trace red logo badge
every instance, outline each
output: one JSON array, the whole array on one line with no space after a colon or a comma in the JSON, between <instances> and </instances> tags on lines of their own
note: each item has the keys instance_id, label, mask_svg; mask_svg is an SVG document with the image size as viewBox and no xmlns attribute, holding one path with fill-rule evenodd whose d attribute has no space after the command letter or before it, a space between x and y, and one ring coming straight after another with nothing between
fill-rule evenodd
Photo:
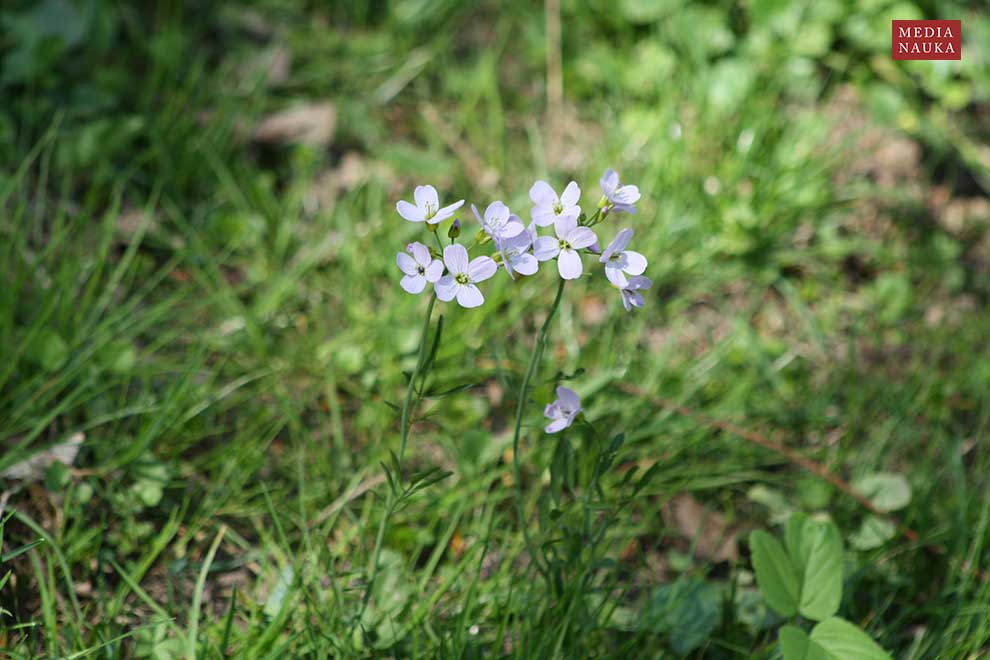
<instances>
[{"instance_id":1,"label":"red logo badge","mask_svg":"<svg viewBox=\"0 0 990 660\"><path fill-rule=\"evenodd\" d=\"M892 59L897 60L961 60L961 20L892 20Z\"/></svg>"}]
</instances>

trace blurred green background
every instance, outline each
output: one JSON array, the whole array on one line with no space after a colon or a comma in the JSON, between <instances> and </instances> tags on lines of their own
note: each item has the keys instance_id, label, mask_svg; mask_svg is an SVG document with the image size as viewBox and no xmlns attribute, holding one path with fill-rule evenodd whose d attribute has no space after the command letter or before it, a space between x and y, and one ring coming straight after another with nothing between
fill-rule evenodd
<instances>
[{"instance_id":1,"label":"blurred green background","mask_svg":"<svg viewBox=\"0 0 990 660\"><path fill-rule=\"evenodd\" d=\"M827 0L595 1L116 2L109 0L6 0L0 10L0 490L4 499L0 650L12 657L65 656L81 650L108 657L331 655L590 657L773 657L775 620L753 586L743 533L778 523L790 511L827 512L847 535L844 613L899 657L979 658L990 639L990 591L984 573L990 506L988 483L990 233L990 20L985 3ZM394 204L424 182L480 206L498 198L527 218L531 181L580 182L586 208L597 199L597 179L609 165L644 193L638 214L600 227L606 239L628 224L654 281L645 309L628 315L602 277L571 286L553 327L538 397L546 397L551 373L585 369L575 382L592 420L627 433L620 462L654 469L652 482L625 502L598 558L556 594L545 593L526 562L520 523L549 544L555 532L516 519L508 456L515 393L553 288L548 271L515 284L500 276L486 284L486 307L471 312L447 305L435 381L438 390L474 382L472 389L425 404L411 437L410 463L454 472L398 513L385 541L380 583L359 618L363 582L382 510L381 462L398 441L396 405L413 366L425 300L400 291L393 255L421 231L395 214ZM618 389L622 382L756 431L803 452L848 480L894 473L909 493L896 515L923 538L913 543L872 519L853 501L779 456ZM890 19L962 19L962 61L894 63L890 56ZM543 436L534 404L523 441L526 484L536 506L557 441Z\"/></svg>"}]
</instances>

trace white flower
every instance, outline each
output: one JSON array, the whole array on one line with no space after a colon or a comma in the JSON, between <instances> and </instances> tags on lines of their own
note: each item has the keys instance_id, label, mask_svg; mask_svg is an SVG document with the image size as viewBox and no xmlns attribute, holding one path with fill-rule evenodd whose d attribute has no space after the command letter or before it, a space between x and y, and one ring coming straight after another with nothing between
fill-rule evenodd
<instances>
[{"instance_id":1,"label":"white flower","mask_svg":"<svg viewBox=\"0 0 990 660\"><path fill-rule=\"evenodd\" d=\"M590 228L577 226L576 220L568 217L558 217L554 223L556 237L545 236L537 238L534 249L534 254L539 261L545 261L557 257L559 274L564 279L577 279L582 273L583 268L580 256L576 250L588 247L595 243L597 239L595 234Z\"/></svg>"},{"instance_id":2,"label":"white flower","mask_svg":"<svg viewBox=\"0 0 990 660\"><path fill-rule=\"evenodd\" d=\"M414 242L407 246L407 253L403 252L396 253L396 263L405 275L400 282L403 289L411 294L417 294L423 291L427 282L433 283L438 281L443 274L444 264L439 260L433 259L428 248L420 242Z\"/></svg>"},{"instance_id":3,"label":"white flower","mask_svg":"<svg viewBox=\"0 0 990 660\"><path fill-rule=\"evenodd\" d=\"M559 385L556 389L557 400L547 405L543 414L552 421L545 428L546 433L556 433L572 425L575 418L581 411L581 399L573 390Z\"/></svg>"},{"instance_id":4,"label":"white flower","mask_svg":"<svg viewBox=\"0 0 990 660\"><path fill-rule=\"evenodd\" d=\"M517 272L523 275L534 275L538 270L538 259L529 251L536 238L535 226L531 224L529 228L514 237L498 242L497 246L503 255L503 264L511 277L513 272Z\"/></svg>"},{"instance_id":5,"label":"white flower","mask_svg":"<svg viewBox=\"0 0 990 660\"><path fill-rule=\"evenodd\" d=\"M431 224L437 224L453 216L455 211L465 203L463 199L441 209L437 191L432 185L416 186L414 193L415 205L403 200L396 203L396 211L405 219L412 222L421 222L425 221Z\"/></svg>"},{"instance_id":6,"label":"white flower","mask_svg":"<svg viewBox=\"0 0 990 660\"><path fill-rule=\"evenodd\" d=\"M628 283L627 275L632 276L638 276L643 274L647 266L647 260L641 253L625 250L634 232L630 229L622 229L602 254L599 261L605 265L605 275L612 284L623 289Z\"/></svg>"},{"instance_id":7,"label":"white flower","mask_svg":"<svg viewBox=\"0 0 990 660\"><path fill-rule=\"evenodd\" d=\"M476 208L472 203L472 211L486 233L495 241L502 241L516 236L524 231L525 227L519 217L512 214L507 206L500 201L494 201L486 208L483 219Z\"/></svg>"},{"instance_id":8,"label":"white flower","mask_svg":"<svg viewBox=\"0 0 990 660\"><path fill-rule=\"evenodd\" d=\"M580 208L577 203L580 196L580 189L577 183L573 181L569 183L559 197L550 185L546 181L539 180L534 183L529 192L529 196L534 205L531 212L532 220L539 226L550 226L558 217L568 217L576 220L580 214Z\"/></svg>"},{"instance_id":9,"label":"white flower","mask_svg":"<svg viewBox=\"0 0 990 660\"><path fill-rule=\"evenodd\" d=\"M439 299L446 302L452 300L456 297L457 301L462 307L469 308L477 307L483 304L484 298L476 284L493 276L499 267L490 257L484 256L478 257L469 262L467 250L461 244L455 244L444 248L443 260L449 273L438 280L435 285L436 294Z\"/></svg>"},{"instance_id":10,"label":"white flower","mask_svg":"<svg viewBox=\"0 0 990 660\"><path fill-rule=\"evenodd\" d=\"M622 298L622 301L626 311L631 311L632 307L642 308L645 303L643 295L638 291L647 289L652 286L652 282L648 277L640 276L629 277L627 284L623 287L619 287Z\"/></svg>"},{"instance_id":11,"label":"white flower","mask_svg":"<svg viewBox=\"0 0 990 660\"><path fill-rule=\"evenodd\" d=\"M638 187L634 185L622 185L616 172L610 168L605 171L600 181L604 196L608 203L604 208L605 212L610 210L623 211L632 214L636 213L635 203L640 199L640 193Z\"/></svg>"}]
</instances>

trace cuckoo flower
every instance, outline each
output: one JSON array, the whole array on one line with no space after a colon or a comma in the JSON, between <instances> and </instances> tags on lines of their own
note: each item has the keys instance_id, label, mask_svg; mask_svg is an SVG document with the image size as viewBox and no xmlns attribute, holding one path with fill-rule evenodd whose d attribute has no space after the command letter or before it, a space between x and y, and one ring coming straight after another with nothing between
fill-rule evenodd
<instances>
[{"instance_id":1,"label":"cuckoo flower","mask_svg":"<svg viewBox=\"0 0 990 660\"><path fill-rule=\"evenodd\" d=\"M443 260L449 273L438 280L435 285L436 294L439 299L446 302L456 298L461 307L470 308L477 307L483 304L484 298L476 284L493 276L497 270L497 265L490 257L484 256L478 257L469 262L467 250L460 243L445 247L443 255Z\"/></svg>"},{"instance_id":2,"label":"cuckoo flower","mask_svg":"<svg viewBox=\"0 0 990 660\"><path fill-rule=\"evenodd\" d=\"M536 237L535 228L532 224L529 228L514 237L500 241L496 243L503 256L503 263L510 276L515 272L525 275L531 275L536 273L538 269L538 259L529 251Z\"/></svg>"},{"instance_id":3,"label":"cuckoo flower","mask_svg":"<svg viewBox=\"0 0 990 660\"><path fill-rule=\"evenodd\" d=\"M642 254L625 249L633 235L633 229L622 229L601 255L599 261L605 265L605 274L607 278L613 285L622 288L628 283L628 276L638 276L643 274L647 265L647 260Z\"/></svg>"},{"instance_id":4,"label":"cuckoo flower","mask_svg":"<svg viewBox=\"0 0 990 660\"><path fill-rule=\"evenodd\" d=\"M628 278L628 282L622 287L618 287L622 297L622 301L626 311L631 311L632 307L642 308L645 302L640 290L649 289L652 285L652 281L644 276L641 275Z\"/></svg>"},{"instance_id":5,"label":"cuckoo flower","mask_svg":"<svg viewBox=\"0 0 990 660\"><path fill-rule=\"evenodd\" d=\"M507 206L500 201L494 201L486 208L483 218L472 203L472 211L485 231L493 240L498 241L514 237L523 232L525 227L519 217L512 214Z\"/></svg>"},{"instance_id":6,"label":"cuckoo flower","mask_svg":"<svg viewBox=\"0 0 990 660\"><path fill-rule=\"evenodd\" d=\"M403 289L411 294L418 294L424 290L427 282L433 283L438 281L443 273L444 265L440 260L433 259L428 248L420 242L412 242L407 247L407 253L403 252L396 253L396 263L405 275L400 282Z\"/></svg>"},{"instance_id":7,"label":"cuckoo flower","mask_svg":"<svg viewBox=\"0 0 990 660\"><path fill-rule=\"evenodd\" d=\"M441 208L437 191L432 185L416 186L414 193L415 206L403 199L396 204L396 211L405 219L412 222L421 222L425 221L430 224L437 224L453 216L455 211L464 204L464 200L460 200L450 205Z\"/></svg>"},{"instance_id":8,"label":"cuckoo flower","mask_svg":"<svg viewBox=\"0 0 990 660\"><path fill-rule=\"evenodd\" d=\"M577 203L580 196L580 189L577 183L573 181L569 183L559 197L550 185L546 181L539 180L534 183L529 192L529 196L534 205L531 212L531 219L539 226L550 226L558 217L568 217L576 220L580 214L580 208Z\"/></svg>"},{"instance_id":9,"label":"cuckoo flower","mask_svg":"<svg viewBox=\"0 0 990 660\"><path fill-rule=\"evenodd\" d=\"M581 402L579 397L573 390L559 385L556 389L557 399L545 407L544 416L551 420L545 428L546 433L556 433L570 426L581 411Z\"/></svg>"},{"instance_id":10,"label":"cuckoo flower","mask_svg":"<svg viewBox=\"0 0 990 660\"><path fill-rule=\"evenodd\" d=\"M605 171L600 183L604 197L599 205L603 207L603 213L612 210L618 212L622 211L632 214L636 213L636 203L640 198L640 193L638 187L634 185L622 185L616 172L610 168Z\"/></svg>"},{"instance_id":11,"label":"cuckoo flower","mask_svg":"<svg viewBox=\"0 0 990 660\"><path fill-rule=\"evenodd\" d=\"M577 279L582 273L583 268L580 255L577 250L588 247L595 243L597 239L595 233L587 227L578 227L576 219L567 217L558 217L554 223L556 237L544 236L537 239L534 248L534 254L539 261L545 261L557 257L559 274L564 279Z\"/></svg>"}]
</instances>

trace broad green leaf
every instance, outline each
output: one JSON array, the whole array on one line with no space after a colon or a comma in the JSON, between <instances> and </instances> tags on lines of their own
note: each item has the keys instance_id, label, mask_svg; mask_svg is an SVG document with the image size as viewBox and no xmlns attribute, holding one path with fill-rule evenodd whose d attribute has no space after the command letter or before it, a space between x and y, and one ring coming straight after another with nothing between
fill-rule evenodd
<instances>
[{"instance_id":1,"label":"broad green leaf","mask_svg":"<svg viewBox=\"0 0 990 660\"><path fill-rule=\"evenodd\" d=\"M891 521L871 514L863 520L859 529L849 537L850 544L858 550L870 550L881 546L893 537L896 532L896 527Z\"/></svg>"},{"instance_id":2,"label":"broad green leaf","mask_svg":"<svg viewBox=\"0 0 990 660\"><path fill-rule=\"evenodd\" d=\"M839 531L833 523L815 521L802 514L794 514L788 522L785 534L786 545L800 580L800 593L798 609L803 616L818 621L828 618L837 612L842 593L842 567L843 549Z\"/></svg>"},{"instance_id":3,"label":"broad green leaf","mask_svg":"<svg viewBox=\"0 0 990 660\"><path fill-rule=\"evenodd\" d=\"M800 578L791 561L780 542L765 531L757 530L751 533L749 541L758 585L769 605L782 616L790 617L796 614L800 595Z\"/></svg>"},{"instance_id":4,"label":"broad green leaf","mask_svg":"<svg viewBox=\"0 0 990 660\"><path fill-rule=\"evenodd\" d=\"M871 501L876 508L883 512L892 512L903 508L909 504L912 496L911 487L903 475L891 473L875 473L856 479L852 484L853 489Z\"/></svg>"},{"instance_id":5,"label":"broad green leaf","mask_svg":"<svg viewBox=\"0 0 990 660\"><path fill-rule=\"evenodd\" d=\"M663 634L669 634L671 647L678 655L685 655L702 644L709 638L717 623L721 613L721 596L719 588L702 580L693 578L681 578L674 582L654 589L641 614L640 628Z\"/></svg>"},{"instance_id":6,"label":"broad green leaf","mask_svg":"<svg viewBox=\"0 0 990 660\"><path fill-rule=\"evenodd\" d=\"M817 624L812 631L811 639L816 642L826 651L828 658L836 660L891 660L891 656L864 632L850 622L838 617L832 617Z\"/></svg>"},{"instance_id":7,"label":"broad green leaf","mask_svg":"<svg viewBox=\"0 0 990 660\"><path fill-rule=\"evenodd\" d=\"M778 638L783 660L828 660L828 656L822 647L810 638L803 630L792 625L785 625L779 631Z\"/></svg>"}]
</instances>

